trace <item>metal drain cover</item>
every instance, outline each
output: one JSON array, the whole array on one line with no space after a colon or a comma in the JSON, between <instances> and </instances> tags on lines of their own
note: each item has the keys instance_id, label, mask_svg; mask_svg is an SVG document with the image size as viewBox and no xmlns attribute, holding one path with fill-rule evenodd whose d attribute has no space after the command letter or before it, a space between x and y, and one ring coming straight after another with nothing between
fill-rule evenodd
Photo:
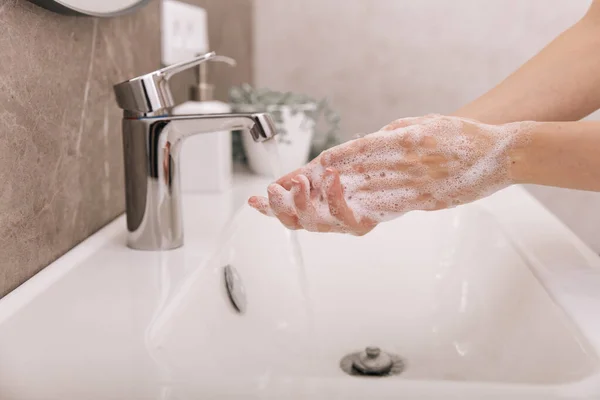
<instances>
[{"instance_id":1,"label":"metal drain cover","mask_svg":"<svg viewBox=\"0 0 600 400\"><path fill-rule=\"evenodd\" d=\"M383 352L377 347L371 346L360 352L352 353L344 357L340 362L340 366L343 371L350 375L361 376L386 376L397 375L403 372L405 365L401 358L394 354Z\"/></svg>"}]
</instances>

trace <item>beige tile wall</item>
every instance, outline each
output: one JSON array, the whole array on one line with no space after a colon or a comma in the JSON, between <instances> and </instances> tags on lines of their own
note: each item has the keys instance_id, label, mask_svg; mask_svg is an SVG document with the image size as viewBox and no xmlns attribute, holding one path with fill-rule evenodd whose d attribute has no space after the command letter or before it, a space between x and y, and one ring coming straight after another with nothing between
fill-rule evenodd
<instances>
[{"instance_id":1,"label":"beige tile wall","mask_svg":"<svg viewBox=\"0 0 600 400\"><path fill-rule=\"evenodd\" d=\"M255 0L255 73L257 85L304 92L321 97L328 97L341 114L343 131L348 138L356 133L368 133L397 118L434 112L448 113L482 94L505 77L581 16L589 6L590 0L567 1L561 0L452 0L353 0L305 0L299 1ZM596 250L600 252L600 195L547 188L535 188L531 191Z\"/></svg>"},{"instance_id":2,"label":"beige tile wall","mask_svg":"<svg viewBox=\"0 0 600 400\"><path fill-rule=\"evenodd\" d=\"M121 213L124 209L122 151L119 109L115 105L112 90L113 84L160 67L160 3L156 0L133 15L109 19L98 19L62 16L46 11L23 0L0 0L0 182L0 297L8 292ZM208 8L211 40L216 50L233 56L242 62L235 72L216 72L215 81L222 84L249 80L251 76L251 5L250 0L191 0ZM190 77L183 77L178 82L177 97L182 100ZM223 97L226 89L221 89L218 96Z\"/></svg>"},{"instance_id":3,"label":"beige tile wall","mask_svg":"<svg viewBox=\"0 0 600 400\"><path fill-rule=\"evenodd\" d=\"M6 293L119 214L123 209L123 182L120 125L120 114L112 95L112 84L159 65L160 57L158 22L160 5L155 1L133 15L112 19L97 19L59 16L21 0L0 0L0 179L3 183L0 204L0 296Z\"/></svg>"}]
</instances>

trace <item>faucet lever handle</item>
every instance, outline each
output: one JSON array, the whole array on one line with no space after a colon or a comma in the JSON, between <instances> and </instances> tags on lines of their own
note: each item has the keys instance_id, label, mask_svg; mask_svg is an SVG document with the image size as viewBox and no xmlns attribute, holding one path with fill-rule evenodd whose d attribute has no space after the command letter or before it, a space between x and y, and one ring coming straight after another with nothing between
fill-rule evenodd
<instances>
[{"instance_id":1,"label":"faucet lever handle","mask_svg":"<svg viewBox=\"0 0 600 400\"><path fill-rule=\"evenodd\" d=\"M235 60L222 56L217 56L214 52L210 52L191 59L174 64L135 78L122 82L113 86L117 103L121 109L139 116L145 116L146 114L165 111L175 105L169 85L169 80L173 75L203 63L210 60L225 62L235 66Z\"/></svg>"},{"instance_id":2,"label":"faucet lever handle","mask_svg":"<svg viewBox=\"0 0 600 400\"><path fill-rule=\"evenodd\" d=\"M219 62L223 62L228 64L231 66L236 66L236 62L235 59L225 56L216 55L215 52L211 52L199 55L195 58L177 63L163 68L155 72L162 73L167 81L169 79L174 75L178 73L191 68L199 65L207 61Z\"/></svg>"},{"instance_id":3,"label":"faucet lever handle","mask_svg":"<svg viewBox=\"0 0 600 400\"><path fill-rule=\"evenodd\" d=\"M213 59L217 57L214 51L209 53L203 54L188 60L173 64L156 71L154 73L162 74L167 81L174 75L185 70L189 69L209 60Z\"/></svg>"}]
</instances>

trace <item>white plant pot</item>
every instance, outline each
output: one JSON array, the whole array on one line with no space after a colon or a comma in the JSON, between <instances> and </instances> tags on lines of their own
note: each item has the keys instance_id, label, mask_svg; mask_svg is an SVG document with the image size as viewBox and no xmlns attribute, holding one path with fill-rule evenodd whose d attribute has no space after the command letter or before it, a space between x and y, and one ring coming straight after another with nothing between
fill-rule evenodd
<instances>
[{"instance_id":1,"label":"white plant pot","mask_svg":"<svg viewBox=\"0 0 600 400\"><path fill-rule=\"evenodd\" d=\"M290 172L307 164L315 131L315 121L307 115L305 111L313 111L317 109L317 104L312 103L303 105L287 106L267 106L267 112L280 111L282 122L275 122L278 133L275 137L278 146L281 164L281 169L283 174ZM242 131L242 141L250 169L257 174L271 177L273 173L269 154L263 144L254 142L249 132ZM235 110L239 112L257 112L253 105L234 105Z\"/></svg>"}]
</instances>

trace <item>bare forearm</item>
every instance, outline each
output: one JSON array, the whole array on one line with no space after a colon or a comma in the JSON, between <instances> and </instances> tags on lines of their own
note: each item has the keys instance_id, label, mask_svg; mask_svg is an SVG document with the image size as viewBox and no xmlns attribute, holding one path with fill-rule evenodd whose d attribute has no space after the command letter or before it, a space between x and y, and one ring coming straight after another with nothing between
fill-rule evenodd
<instances>
[{"instance_id":1,"label":"bare forearm","mask_svg":"<svg viewBox=\"0 0 600 400\"><path fill-rule=\"evenodd\" d=\"M526 120L545 121L572 121L581 119L600 107L600 0L596 0L584 18L556 39L538 54L496 87L481 97L458 110L454 115L476 119L483 122L495 124Z\"/></svg>"},{"instance_id":2,"label":"bare forearm","mask_svg":"<svg viewBox=\"0 0 600 400\"><path fill-rule=\"evenodd\" d=\"M528 183L583 190L600 191L600 122L593 121L581 121L579 122L561 122L537 123L529 130L523 130L521 145L515 148L511 156L511 175L515 183Z\"/></svg>"}]
</instances>

